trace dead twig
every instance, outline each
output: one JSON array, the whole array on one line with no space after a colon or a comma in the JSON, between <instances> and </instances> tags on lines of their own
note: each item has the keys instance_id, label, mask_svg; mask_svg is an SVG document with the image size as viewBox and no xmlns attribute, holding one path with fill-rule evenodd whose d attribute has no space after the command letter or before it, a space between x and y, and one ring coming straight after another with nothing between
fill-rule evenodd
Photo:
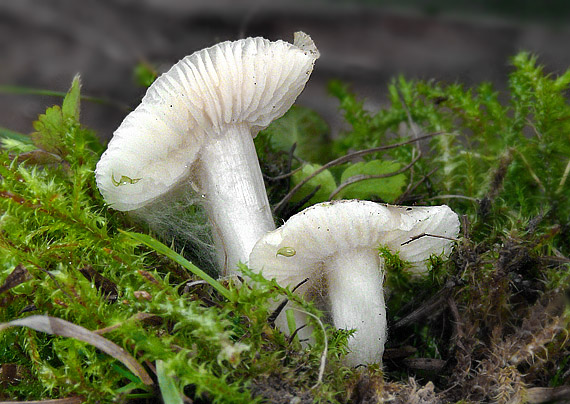
<instances>
[{"instance_id":1,"label":"dead twig","mask_svg":"<svg viewBox=\"0 0 570 404\"><path fill-rule=\"evenodd\" d=\"M527 168L531 176L537 184L542 192L546 191L545 187L537 175L532 168L532 167L524 155L519 151L518 150L513 148L512 150L519 155L524 164Z\"/></svg>"},{"instance_id":2,"label":"dead twig","mask_svg":"<svg viewBox=\"0 0 570 404\"><path fill-rule=\"evenodd\" d=\"M388 173L376 175L365 175L365 174L353 176L337 187L330 195L328 199L332 200L340 191L348 186L361 181L372 179L378 179L391 177L402 173L410 169L418 161L421 156L421 152L417 157L412 160L409 164L396 171Z\"/></svg>"},{"instance_id":3,"label":"dead twig","mask_svg":"<svg viewBox=\"0 0 570 404\"><path fill-rule=\"evenodd\" d=\"M438 168L436 167L429 172L420 179L417 183L412 186L409 186L407 190L395 201L395 204L398 205L402 204L403 200L404 202L410 193L411 194L415 189L429 178L432 174L436 172Z\"/></svg>"},{"instance_id":4,"label":"dead twig","mask_svg":"<svg viewBox=\"0 0 570 404\"><path fill-rule=\"evenodd\" d=\"M412 237L407 241L403 243L401 243L401 247L423 237L432 237L437 238L444 239L457 242L459 240L458 239L450 237L439 235L435 235L426 233L422 233L420 234Z\"/></svg>"},{"instance_id":5,"label":"dead twig","mask_svg":"<svg viewBox=\"0 0 570 404\"><path fill-rule=\"evenodd\" d=\"M462 195L457 195L445 194L447 195L442 195L431 197L426 199L427 201L441 199L462 199L470 201L476 202L480 201L476 198Z\"/></svg>"},{"instance_id":6,"label":"dead twig","mask_svg":"<svg viewBox=\"0 0 570 404\"><path fill-rule=\"evenodd\" d=\"M294 186L273 208L274 213L278 212L283 209L284 206L299 189L313 178L322 172L332 167L349 161L353 159L364 155L382 151L389 150L422 140L427 139L441 134L445 132L435 132L410 140L390 145L383 146L352 152L331 161L325 164Z\"/></svg>"},{"instance_id":7,"label":"dead twig","mask_svg":"<svg viewBox=\"0 0 570 404\"><path fill-rule=\"evenodd\" d=\"M432 316L438 313L444 308L444 304L447 300L451 292L456 285L456 283L452 281L448 281L446 285L438 292L427 301L409 314L402 318L393 325L391 329L395 330L416 323L427 317Z\"/></svg>"},{"instance_id":8,"label":"dead twig","mask_svg":"<svg viewBox=\"0 0 570 404\"><path fill-rule=\"evenodd\" d=\"M299 167L287 173L280 175L272 177L265 175L263 175L264 179L268 180L269 181L277 181L289 178L295 174L296 173L302 170L302 166Z\"/></svg>"}]
</instances>

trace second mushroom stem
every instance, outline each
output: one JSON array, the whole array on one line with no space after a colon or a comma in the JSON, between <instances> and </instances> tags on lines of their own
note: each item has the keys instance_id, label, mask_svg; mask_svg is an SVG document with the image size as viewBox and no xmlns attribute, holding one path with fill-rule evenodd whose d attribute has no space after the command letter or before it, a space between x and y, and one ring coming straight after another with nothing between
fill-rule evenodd
<instances>
[{"instance_id":1,"label":"second mushroom stem","mask_svg":"<svg viewBox=\"0 0 570 404\"><path fill-rule=\"evenodd\" d=\"M368 250L356 250L347 254L342 254L326 263L324 268L329 285L329 296L333 321L336 328L349 330L356 329L355 334L347 341L352 353L346 357L349 366L381 362L386 336L386 310L383 291L384 261L376 252Z\"/></svg>"},{"instance_id":2,"label":"second mushroom stem","mask_svg":"<svg viewBox=\"0 0 570 404\"><path fill-rule=\"evenodd\" d=\"M212 232L218 256L218 261L226 276L234 274L239 261L247 263L251 250L260 237L275 228L256 151L250 131L244 124L225 126L223 133L219 133L215 139L203 147L200 153L200 166L194 181L205 199L205 206L212 225Z\"/></svg>"}]
</instances>

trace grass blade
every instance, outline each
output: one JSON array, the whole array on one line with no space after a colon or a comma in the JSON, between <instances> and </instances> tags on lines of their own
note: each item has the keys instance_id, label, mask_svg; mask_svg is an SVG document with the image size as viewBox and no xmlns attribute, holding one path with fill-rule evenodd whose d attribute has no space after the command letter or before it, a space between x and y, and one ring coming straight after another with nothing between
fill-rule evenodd
<instances>
[{"instance_id":1,"label":"grass blade","mask_svg":"<svg viewBox=\"0 0 570 404\"><path fill-rule=\"evenodd\" d=\"M183 404L183 399L182 401L181 395L176 386L173 380L172 376L166 374L163 360L156 360L156 371L159 385L162 397L164 404Z\"/></svg>"},{"instance_id":2,"label":"grass blade","mask_svg":"<svg viewBox=\"0 0 570 404\"><path fill-rule=\"evenodd\" d=\"M17 132L11 130L3 127L0 127L0 138L7 139L11 139L19 141L23 143L27 143L31 144L32 142L31 137L27 135Z\"/></svg>"},{"instance_id":3,"label":"grass blade","mask_svg":"<svg viewBox=\"0 0 570 404\"><path fill-rule=\"evenodd\" d=\"M120 232L141 243L161 254L166 256L208 283L217 291L231 302L235 300L233 293L212 277L179 254L152 237L148 235L120 230Z\"/></svg>"},{"instance_id":4,"label":"grass blade","mask_svg":"<svg viewBox=\"0 0 570 404\"><path fill-rule=\"evenodd\" d=\"M64 97L68 94L66 92L34 88L19 86L2 85L0 88L0 94L34 95L56 97ZM109 105L125 111L130 111L131 109L128 105L105 98L89 96L80 96L81 100L103 105Z\"/></svg>"}]
</instances>

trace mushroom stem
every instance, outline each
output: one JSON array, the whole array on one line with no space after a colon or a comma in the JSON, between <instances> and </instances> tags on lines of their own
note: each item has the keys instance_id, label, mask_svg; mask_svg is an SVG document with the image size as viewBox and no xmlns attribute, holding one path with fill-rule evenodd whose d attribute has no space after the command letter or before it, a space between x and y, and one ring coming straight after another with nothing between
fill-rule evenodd
<instances>
[{"instance_id":1,"label":"mushroom stem","mask_svg":"<svg viewBox=\"0 0 570 404\"><path fill-rule=\"evenodd\" d=\"M249 127L243 124L225 126L222 132L200 150L200 166L194 179L197 187L205 198L205 205L212 228L219 263L225 276L236 274L234 270L239 262L247 263L251 251L256 242L266 233L276 228L273 220L257 155Z\"/></svg>"},{"instance_id":2,"label":"mushroom stem","mask_svg":"<svg viewBox=\"0 0 570 404\"><path fill-rule=\"evenodd\" d=\"M347 342L351 352L345 359L347 365L354 366L361 364L381 363L386 339L386 310L383 291L384 261L377 253L367 249L359 249L332 257L325 265L326 276L329 283L329 296L333 321L336 328L343 329L356 329L355 333Z\"/></svg>"}]
</instances>

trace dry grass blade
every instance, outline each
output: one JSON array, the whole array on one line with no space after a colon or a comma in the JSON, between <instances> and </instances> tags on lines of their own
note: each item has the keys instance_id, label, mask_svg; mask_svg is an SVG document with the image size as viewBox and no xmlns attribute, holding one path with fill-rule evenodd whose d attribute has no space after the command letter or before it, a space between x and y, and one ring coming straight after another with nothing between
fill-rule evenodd
<instances>
[{"instance_id":1,"label":"dry grass blade","mask_svg":"<svg viewBox=\"0 0 570 404\"><path fill-rule=\"evenodd\" d=\"M97 348L123 363L131 372L140 378L143 383L147 385L152 385L153 381L143 367L137 362L135 358L128 353L122 348L113 342L85 328L61 319L44 315L35 315L16 320L6 323L0 324L0 331L15 326L24 326L38 331L60 336L72 338L85 342Z\"/></svg>"}]
</instances>

